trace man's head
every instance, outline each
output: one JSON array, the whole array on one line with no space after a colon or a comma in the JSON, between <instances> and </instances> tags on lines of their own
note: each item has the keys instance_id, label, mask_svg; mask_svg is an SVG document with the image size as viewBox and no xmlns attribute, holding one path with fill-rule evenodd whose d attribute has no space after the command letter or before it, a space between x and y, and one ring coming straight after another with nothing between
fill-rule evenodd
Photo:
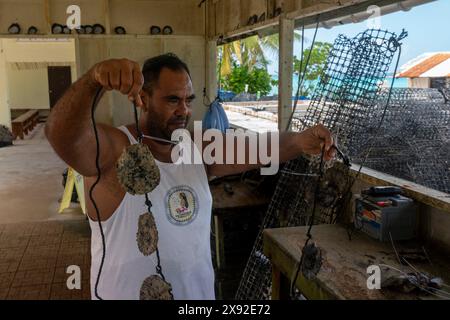
<instances>
[{"instance_id":1,"label":"man's head","mask_svg":"<svg viewBox=\"0 0 450 320\"><path fill-rule=\"evenodd\" d=\"M195 97L189 70L186 64L173 54L165 54L147 60L144 64L142 71L144 78L144 84L141 96L144 104L142 116L148 131L151 135L167 139L170 139L174 130L186 127L192 112L192 102Z\"/></svg>"}]
</instances>

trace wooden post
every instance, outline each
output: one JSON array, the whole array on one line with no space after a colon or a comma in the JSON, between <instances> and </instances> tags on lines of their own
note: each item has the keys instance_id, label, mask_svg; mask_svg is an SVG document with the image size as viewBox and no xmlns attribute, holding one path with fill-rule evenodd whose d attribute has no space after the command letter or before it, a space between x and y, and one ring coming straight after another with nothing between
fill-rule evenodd
<instances>
[{"instance_id":1,"label":"wooden post","mask_svg":"<svg viewBox=\"0 0 450 320\"><path fill-rule=\"evenodd\" d=\"M105 26L105 33L107 34L111 34L111 30L110 15L110 4L109 0L103 0L103 11L105 22L104 20Z\"/></svg>"},{"instance_id":2,"label":"wooden post","mask_svg":"<svg viewBox=\"0 0 450 320\"><path fill-rule=\"evenodd\" d=\"M216 62L217 48L216 41L206 41L206 53L205 57L206 63L205 67L206 69L205 82L206 94L209 101L213 101L216 97L217 93L217 73Z\"/></svg>"},{"instance_id":3,"label":"wooden post","mask_svg":"<svg viewBox=\"0 0 450 320\"><path fill-rule=\"evenodd\" d=\"M292 89L293 69L294 29L294 20L283 17L280 20L280 34L279 38L280 43L279 64L279 82L278 93L279 97L278 106L278 127L281 132L286 131L288 123L292 110Z\"/></svg>"},{"instance_id":4,"label":"wooden post","mask_svg":"<svg viewBox=\"0 0 450 320\"><path fill-rule=\"evenodd\" d=\"M50 0L43 0L43 8L44 12L43 12L45 19L45 28L44 33L47 34L51 34L51 18Z\"/></svg>"}]
</instances>

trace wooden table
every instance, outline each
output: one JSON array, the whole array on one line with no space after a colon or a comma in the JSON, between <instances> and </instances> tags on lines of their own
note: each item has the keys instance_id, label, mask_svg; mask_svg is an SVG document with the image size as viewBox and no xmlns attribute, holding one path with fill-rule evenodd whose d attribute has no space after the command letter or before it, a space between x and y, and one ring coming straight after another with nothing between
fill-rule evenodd
<instances>
[{"instance_id":1,"label":"wooden table","mask_svg":"<svg viewBox=\"0 0 450 320\"><path fill-rule=\"evenodd\" d=\"M251 186L238 180L226 181L218 184L214 184L210 186L213 199L213 215L215 236L216 258L216 262L218 269L223 269L225 266L225 259L224 238L223 221L225 216L232 214L238 210L236 209L249 208L255 209L259 207L267 206L270 201L270 198L262 196ZM224 187L226 183L231 188L233 194L227 193Z\"/></svg>"},{"instance_id":2,"label":"wooden table","mask_svg":"<svg viewBox=\"0 0 450 320\"><path fill-rule=\"evenodd\" d=\"M367 271L368 266L383 264L392 266L406 272L412 272L409 267L402 266L398 263L396 255L391 244L378 242L359 232L353 235L352 240L349 240L347 231L344 227L337 225L319 225L312 228L313 239L322 252L323 263L316 279L308 281L300 272L295 285L307 299L428 299L437 297L417 293L411 294L400 293L392 290L371 290L367 288L367 282L369 275ZM306 227L296 227L292 228L266 229L263 234L264 253L272 262L272 298L276 300L289 298L290 279L292 279L299 263L301 250L306 240ZM413 262L414 267L433 275L441 277L446 284L450 284L450 262L443 255L427 251L433 264ZM383 276L386 269L382 266L381 271ZM394 274L400 274L396 271L390 271Z\"/></svg>"},{"instance_id":3,"label":"wooden table","mask_svg":"<svg viewBox=\"0 0 450 320\"><path fill-rule=\"evenodd\" d=\"M25 135L35 127L38 122L39 116L39 111L37 110L30 110L11 121L13 122L12 123L12 129L14 137L14 138L18 137L23 140Z\"/></svg>"}]
</instances>

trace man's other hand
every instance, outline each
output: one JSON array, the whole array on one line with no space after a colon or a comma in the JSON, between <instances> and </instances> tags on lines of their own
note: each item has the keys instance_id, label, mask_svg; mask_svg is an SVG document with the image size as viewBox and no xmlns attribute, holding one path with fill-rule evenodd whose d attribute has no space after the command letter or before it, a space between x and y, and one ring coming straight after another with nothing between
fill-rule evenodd
<instances>
[{"instance_id":1,"label":"man's other hand","mask_svg":"<svg viewBox=\"0 0 450 320\"><path fill-rule=\"evenodd\" d=\"M322 153L322 148L325 147L324 154L324 160L328 161L334 158L336 149L332 148L333 144L333 138L330 131L326 127L321 124L319 124L304 131L300 133L300 146L303 153L310 155L318 155Z\"/></svg>"}]
</instances>

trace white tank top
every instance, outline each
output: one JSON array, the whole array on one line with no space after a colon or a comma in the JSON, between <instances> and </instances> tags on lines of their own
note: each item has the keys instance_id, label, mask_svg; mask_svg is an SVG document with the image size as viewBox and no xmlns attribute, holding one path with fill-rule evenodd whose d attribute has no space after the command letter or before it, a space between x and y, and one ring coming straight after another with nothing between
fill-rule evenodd
<instances>
[{"instance_id":1,"label":"white tank top","mask_svg":"<svg viewBox=\"0 0 450 320\"><path fill-rule=\"evenodd\" d=\"M173 299L211 300L215 299L214 286L214 272L211 259L210 238L212 199L204 165L194 165L165 163L155 160L161 174L160 184L149 195L159 236L158 246L163 274L172 287ZM103 299L127 300L139 299L141 286L146 278L156 274L157 257L155 253L145 257L138 248L136 237L139 217L148 211L144 195L134 196L126 192L122 201L111 217L102 223L106 242L106 256L98 288L98 294ZM92 233L91 248L92 261L91 268L91 288L92 298L96 299L94 290L102 254L102 243L98 223L89 219ZM132 145L138 143L125 126L118 128L127 135Z\"/></svg>"}]
</instances>

